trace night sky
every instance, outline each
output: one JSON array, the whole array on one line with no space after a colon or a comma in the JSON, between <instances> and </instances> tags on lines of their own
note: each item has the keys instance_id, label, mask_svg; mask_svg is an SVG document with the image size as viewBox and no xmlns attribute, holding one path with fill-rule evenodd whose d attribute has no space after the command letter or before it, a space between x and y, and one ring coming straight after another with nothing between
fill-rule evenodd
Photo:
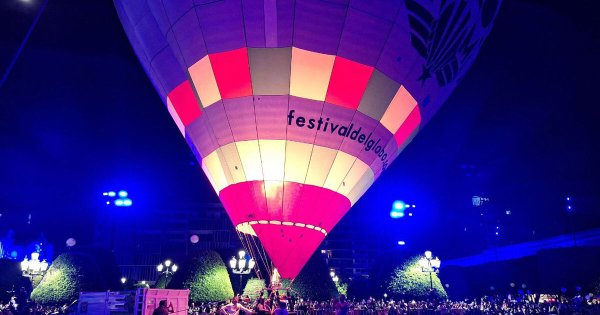
<instances>
[{"instance_id":1,"label":"night sky","mask_svg":"<svg viewBox=\"0 0 600 315\"><path fill-rule=\"evenodd\" d=\"M417 249L429 247L448 258L477 252L492 244L512 244L580 230L600 227L600 175L597 164L600 160L597 137L600 129L598 104L600 33L596 21L599 4L595 1L555 1L505 1L491 33L473 67L440 111L349 213L344 222L359 222L368 231L385 230L378 242L394 243L401 239ZM181 204L214 202L218 199L146 76L124 34L111 1L50 1L0 93L0 237L9 228L15 228L22 242L41 231L60 247L68 236L89 242L96 217L112 215L102 204L101 193L106 190L125 189L130 192L135 206L125 210L151 216ZM35 16L41 0L5 0L0 4L0 73L4 73ZM390 206L396 198L417 205L415 216L397 221L389 219ZM486 196L491 200L484 208L471 206L472 195ZM571 217L565 213L565 196L574 197L575 212ZM500 226L500 236L490 236L496 226ZM31 225L26 224L29 212L33 215Z\"/></svg>"}]
</instances>

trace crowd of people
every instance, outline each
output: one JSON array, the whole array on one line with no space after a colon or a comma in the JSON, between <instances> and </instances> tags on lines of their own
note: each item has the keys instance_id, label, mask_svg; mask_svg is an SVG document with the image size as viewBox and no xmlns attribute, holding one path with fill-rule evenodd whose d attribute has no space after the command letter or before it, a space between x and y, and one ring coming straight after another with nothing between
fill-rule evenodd
<instances>
[{"instance_id":1,"label":"crowd of people","mask_svg":"<svg viewBox=\"0 0 600 315\"><path fill-rule=\"evenodd\" d=\"M10 291L9 293L13 293L7 303L0 301L0 315L41 315L64 314L69 313L70 308L73 304L69 305L57 306L44 305L33 303L29 298L29 292L26 291L25 288L21 288L18 292Z\"/></svg>"},{"instance_id":2,"label":"crowd of people","mask_svg":"<svg viewBox=\"0 0 600 315\"><path fill-rule=\"evenodd\" d=\"M568 297L561 295L549 295L543 296L529 293L503 296L488 296L477 299L459 301L428 299L430 300L379 299L371 298L362 300L348 299L343 295L328 301L319 301L305 300L289 292L281 295L273 294L252 299L248 296L237 296L230 300L219 302L201 303L197 304L191 303L188 310L188 315L240 315L245 314L268 315L287 315L291 313L301 315L435 315L498 315L563 314L600 315L600 299L590 295L583 296L579 294L572 297ZM30 303L23 297L15 295L5 304L0 302L0 315L39 315L68 314L73 312L75 308L68 305L61 306L45 306ZM168 307L165 300L164 311L159 308L155 315L168 315L174 311Z\"/></svg>"},{"instance_id":3,"label":"crowd of people","mask_svg":"<svg viewBox=\"0 0 600 315\"><path fill-rule=\"evenodd\" d=\"M299 299L277 299L272 297L266 298L260 297L253 301L246 297L236 297L230 301L222 303L210 303L192 304L188 315L224 315L261 314L286 315L291 312L300 315L402 315L406 314L425 315L443 315L447 314L466 315L500 315L555 314L559 315L570 314L574 315L579 314L600 315L600 300L590 296L583 296L579 295L569 298L562 296L552 296L540 300L540 295L530 294L512 296L488 296L478 299L458 301L445 300L441 301L435 300L402 300L384 299L348 300L342 295L338 298L325 302L321 302Z\"/></svg>"}]
</instances>

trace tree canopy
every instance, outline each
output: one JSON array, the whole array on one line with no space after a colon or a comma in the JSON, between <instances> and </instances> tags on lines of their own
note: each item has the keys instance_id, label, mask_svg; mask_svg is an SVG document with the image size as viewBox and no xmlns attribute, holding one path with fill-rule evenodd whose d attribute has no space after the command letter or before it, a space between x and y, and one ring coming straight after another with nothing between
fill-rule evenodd
<instances>
[{"instance_id":1,"label":"tree canopy","mask_svg":"<svg viewBox=\"0 0 600 315\"><path fill-rule=\"evenodd\" d=\"M85 249L83 250L71 251L63 253L56 258L42 279L40 283L32 292L31 297L34 301L43 304L61 305L67 303L69 303L78 298L79 291L98 291L115 290L120 288L118 268L111 253L96 249Z\"/></svg>"},{"instance_id":2,"label":"tree canopy","mask_svg":"<svg viewBox=\"0 0 600 315\"><path fill-rule=\"evenodd\" d=\"M203 251L182 266L173 276L167 287L174 289L190 289L190 302L200 302L221 301L233 297L234 293L227 269L221 257L214 251Z\"/></svg>"},{"instance_id":3,"label":"tree canopy","mask_svg":"<svg viewBox=\"0 0 600 315\"><path fill-rule=\"evenodd\" d=\"M329 274L329 270L325 262L320 253L317 250L311 257L298 276L294 280L292 283L291 288L298 293L301 297L316 300L327 300L338 295L336 286Z\"/></svg>"},{"instance_id":4,"label":"tree canopy","mask_svg":"<svg viewBox=\"0 0 600 315\"><path fill-rule=\"evenodd\" d=\"M430 297L430 274L422 272L419 262L420 256L414 256L395 268L392 274L387 287L391 294L397 296L413 298L426 298ZM447 294L440 280L436 274L432 274L433 292L434 297L443 299L447 298Z\"/></svg>"},{"instance_id":5,"label":"tree canopy","mask_svg":"<svg viewBox=\"0 0 600 315\"><path fill-rule=\"evenodd\" d=\"M261 290L266 288L264 287L266 287L265 279L252 278L247 281L243 291L243 296L248 295L250 298L255 299L259 296Z\"/></svg>"}]
</instances>

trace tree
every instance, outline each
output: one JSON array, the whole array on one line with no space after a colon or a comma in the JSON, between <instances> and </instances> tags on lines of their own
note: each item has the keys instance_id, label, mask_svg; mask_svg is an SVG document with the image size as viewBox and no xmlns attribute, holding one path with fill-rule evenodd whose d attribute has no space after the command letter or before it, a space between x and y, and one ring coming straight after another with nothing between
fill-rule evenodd
<instances>
[{"instance_id":1,"label":"tree","mask_svg":"<svg viewBox=\"0 0 600 315\"><path fill-rule=\"evenodd\" d=\"M348 283L344 282L341 281L335 282L336 290L337 288L337 293L340 294L347 295L348 285Z\"/></svg>"},{"instance_id":2,"label":"tree","mask_svg":"<svg viewBox=\"0 0 600 315\"><path fill-rule=\"evenodd\" d=\"M260 295L260 291L264 289L265 289L266 285L264 279L252 278L247 281L247 282L243 291L243 296L248 295L251 299L255 299Z\"/></svg>"},{"instance_id":3,"label":"tree","mask_svg":"<svg viewBox=\"0 0 600 315\"><path fill-rule=\"evenodd\" d=\"M184 264L180 270L174 274L167 288L178 289L190 289L190 302L200 302L221 301L234 296L232 285L225 265L219 254L213 251L202 251L198 256L193 258L188 262Z\"/></svg>"},{"instance_id":4,"label":"tree","mask_svg":"<svg viewBox=\"0 0 600 315\"><path fill-rule=\"evenodd\" d=\"M392 274L387 287L393 295L401 297L416 298L426 298L430 297L430 274L422 272L419 262L420 256L416 256L409 259L399 266L395 268ZM447 294L436 274L432 274L434 292L433 293L434 297L443 299L447 299Z\"/></svg>"},{"instance_id":5,"label":"tree","mask_svg":"<svg viewBox=\"0 0 600 315\"><path fill-rule=\"evenodd\" d=\"M113 257L107 252L95 249L81 249L83 250L72 251L64 253L58 256L52 264L42 279L40 283L32 292L31 298L38 303L44 304L59 305L71 302L76 299L80 291L95 291L118 290L120 286L117 267Z\"/></svg>"},{"instance_id":6,"label":"tree","mask_svg":"<svg viewBox=\"0 0 600 315\"><path fill-rule=\"evenodd\" d=\"M163 274L162 272L156 281L154 288L160 289L164 289L167 288L172 278L172 275L164 273Z\"/></svg>"},{"instance_id":7,"label":"tree","mask_svg":"<svg viewBox=\"0 0 600 315\"><path fill-rule=\"evenodd\" d=\"M298 293L301 297L319 301L328 300L332 297L337 296L337 289L329 274L329 270L319 252L315 252L299 274L292 283L291 288Z\"/></svg>"}]
</instances>

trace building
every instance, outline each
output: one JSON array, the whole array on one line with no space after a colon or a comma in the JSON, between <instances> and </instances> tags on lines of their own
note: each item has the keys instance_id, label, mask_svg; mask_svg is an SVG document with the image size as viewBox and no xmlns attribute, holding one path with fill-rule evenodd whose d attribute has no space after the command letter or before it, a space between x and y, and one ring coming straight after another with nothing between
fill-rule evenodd
<instances>
[{"instance_id":1,"label":"building","mask_svg":"<svg viewBox=\"0 0 600 315\"><path fill-rule=\"evenodd\" d=\"M99 220L95 233L95 244L100 247L111 249L114 253L123 277L136 281L153 281L158 278L157 265L166 259L170 259L176 262L183 262L200 250L215 250L222 254L237 251L241 246L238 236L221 203L207 203L205 204L192 204L175 208L164 208L133 218L123 216L109 219L105 218ZM192 243L191 238L194 234L199 237L197 243Z\"/></svg>"}]
</instances>

